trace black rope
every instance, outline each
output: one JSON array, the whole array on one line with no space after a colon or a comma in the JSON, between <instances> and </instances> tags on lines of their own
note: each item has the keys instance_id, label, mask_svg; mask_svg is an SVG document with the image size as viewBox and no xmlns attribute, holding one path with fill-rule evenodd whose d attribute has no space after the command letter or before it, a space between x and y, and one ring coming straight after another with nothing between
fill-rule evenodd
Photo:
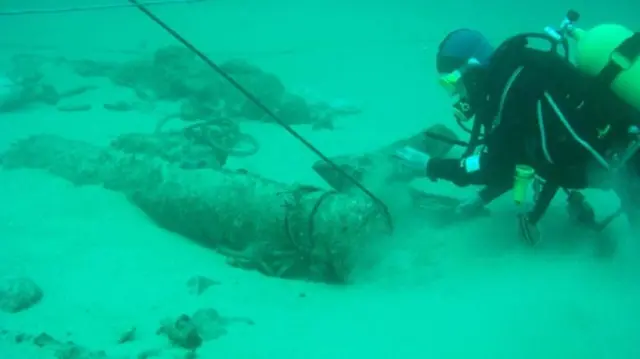
<instances>
[{"instance_id":1,"label":"black rope","mask_svg":"<svg viewBox=\"0 0 640 359\"><path fill-rule=\"evenodd\" d=\"M342 176L358 188L374 202L378 205L386 217L388 222L389 228L393 231L392 217L388 208L381 200L357 180L343 170L313 145L281 119L255 96L241 85L223 70L206 55L150 11L147 7L136 0L128 0L133 5L196 55L210 67L244 95L245 97L256 105L291 135L299 141L336 171Z\"/></svg>"},{"instance_id":2,"label":"black rope","mask_svg":"<svg viewBox=\"0 0 640 359\"><path fill-rule=\"evenodd\" d=\"M444 135L433 133L427 131L427 132L424 133L425 136L454 146L466 147L469 146L469 143L461 140L453 139Z\"/></svg>"}]
</instances>

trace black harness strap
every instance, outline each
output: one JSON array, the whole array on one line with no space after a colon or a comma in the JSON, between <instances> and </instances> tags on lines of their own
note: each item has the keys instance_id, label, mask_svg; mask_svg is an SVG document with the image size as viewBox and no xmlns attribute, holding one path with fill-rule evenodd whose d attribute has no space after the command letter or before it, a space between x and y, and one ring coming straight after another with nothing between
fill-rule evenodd
<instances>
[{"instance_id":1,"label":"black harness strap","mask_svg":"<svg viewBox=\"0 0 640 359\"><path fill-rule=\"evenodd\" d=\"M607 64L598 75L597 78L602 84L610 86L611 84L622 71L626 70L629 66L640 57L640 32L635 32L632 36L623 41L613 52Z\"/></svg>"}]
</instances>

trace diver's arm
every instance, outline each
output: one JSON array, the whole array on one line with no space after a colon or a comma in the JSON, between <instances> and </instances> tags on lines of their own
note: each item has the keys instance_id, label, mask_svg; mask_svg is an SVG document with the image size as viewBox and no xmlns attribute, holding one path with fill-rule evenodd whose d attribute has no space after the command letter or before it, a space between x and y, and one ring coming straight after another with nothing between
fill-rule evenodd
<instances>
[{"instance_id":1,"label":"diver's arm","mask_svg":"<svg viewBox=\"0 0 640 359\"><path fill-rule=\"evenodd\" d=\"M640 180L637 178L640 177L640 171L634 168L635 169L628 169L623 173L624 177L618 180L613 189L619 198L620 202L621 210L620 212L626 214L630 227L635 231L640 229Z\"/></svg>"},{"instance_id":2,"label":"diver's arm","mask_svg":"<svg viewBox=\"0 0 640 359\"><path fill-rule=\"evenodd\" d=\"M488 185L512 179L515 167L519 162L524 143L522 139L520 128L514 126L515 121L502 121L489 134L485 135L484 150L478 154L471 154L464 156L460 159L446 159L432 158L427 162L426 176L433 180L442 179L450 181L459 186L478 185ZM480 121L481 124L488 121Z\"/></svg>"}]
</instances>

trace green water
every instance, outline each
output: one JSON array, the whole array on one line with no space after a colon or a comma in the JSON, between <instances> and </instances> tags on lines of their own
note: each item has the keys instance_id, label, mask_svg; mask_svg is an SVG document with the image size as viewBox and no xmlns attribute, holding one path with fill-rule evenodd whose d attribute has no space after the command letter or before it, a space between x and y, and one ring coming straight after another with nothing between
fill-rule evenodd
<instances>
[{"instance_id":1,"label":"green water","mask_svg":"<svg viewBox=\"0 0 640 359\"><path fill-rule=\"evenodd\" d=\"M353 285L334 286L276 279L228 266L222 256L159 228L120 194L92 186L76 186L38 170L0 171L0 276L26 276L36 281L45 293L40 303L16 314L0 313L0 357L9 359L54 358L57 351L16 340L16 335L47 333L61 342L70 340L92 351L105 350L110 358L131 357L156 349L159 358L185 357L186 353L155 333L162 319L211 306L227 317L250 318L256 325L229 324L226 335L205 342L196 352L199 358L511 358L640 358L640 247L637 233L631 233L621 218L599 237L574 226L566 217L561 198L554 204L541 224L543 243L535 249L527 247L517 237L516 209L507 198L491 205L492 216L441 228L407 210L401 192L383 191L386 202L402 214L395 236L378 240L366 255L375 258L375 265L355 272ZM579 6L585 26L611 20L637 29L638 5L629 3L615 5L594 1L523 4L505 1L436 3L405 1L372 4L364 1L285 1L211 0L189 5L153 6L153 11L217 62L242 58L278 76L287 88L329 99L346 99L362 107L362 114L337 120L333 131L315 131L307 125L293 126L328 156L362 153L414 134L430 125L450 121L449 100L437 85L434 70L434 50L443 35L457 27L479 28L495 41L519 31L534 31L558 22L569 6ZM151 54L159 47L177 43L135 9L20 16L0 16L0 70L8 69L15 54L29 54L48 59L62 57L74 60L127 61ZM161 102L151 110L142 107L116 114L96 107L87 112L63 113L43 104L0 114L0 150L29 135L48 133L103 146L121 133L152 132L159 118L175 110L175 104ZM227 167L245 169L282 182L324 185L311 168L317 157L275 124L248 122L241 128L261 142L256 156L229 159ZM0 3L0 10L50 8L125 3L43 0L28 2L7 0ZM128 98L131 94L105 81L96 81L99 90L82 98L87 103L96 104ZM199 296L190 295L184 284L195 274L220 282ZM616 208L616 202L608 193L586 192L600 216ZM462 198L474 190L421 181L420 188ZM61 72L55 80L71 89L77 80ZM135 341L119 344L122 333L135 326Z\"/></svg>"}]
</instances>

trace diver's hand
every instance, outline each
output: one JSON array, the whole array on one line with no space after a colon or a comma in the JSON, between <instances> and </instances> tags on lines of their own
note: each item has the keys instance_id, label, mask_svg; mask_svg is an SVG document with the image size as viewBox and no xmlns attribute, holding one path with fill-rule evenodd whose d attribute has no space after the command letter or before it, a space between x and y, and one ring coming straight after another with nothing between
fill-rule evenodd
<instances>
[{"instance_id":1,"label":"diver's hand","mask_svg":"<svg viewBox=\"0 0 640 359\"><path fill-rule=\"evenodd\" d=\"M541 238L540 232L538 229L536 224L532 223L527 214L519 214L518 218L519 226L519 233L521 238L528 244L533 246L539 243Z\"/></svg>"},{"instance_id":2,"label":"diver's hand","mask_svg":"<svg viewBox=\"0 0 640 359\"><path fill-rule=\"evenodd\" d=\"M409 173L415 177L422 176L426 176L426 172L427 164L430 159L430 156L420 151L408 146L407 146L395 151L393 157L398 160L399 165L402 167L402 171Z\"/></svg>"},{"instance_id":3,"label":"diver's hand","mask_svg":"<svg viewBox=\"0 0 640 359\"><path fill-rule=\"evenodd\" d=\"M476 216L482 214L486 212L485 203L479 195L476 195L466 200L461 202L455 209L455 214L459 216L467 217L471 217Z\"/></svg>"}]
</instances>

